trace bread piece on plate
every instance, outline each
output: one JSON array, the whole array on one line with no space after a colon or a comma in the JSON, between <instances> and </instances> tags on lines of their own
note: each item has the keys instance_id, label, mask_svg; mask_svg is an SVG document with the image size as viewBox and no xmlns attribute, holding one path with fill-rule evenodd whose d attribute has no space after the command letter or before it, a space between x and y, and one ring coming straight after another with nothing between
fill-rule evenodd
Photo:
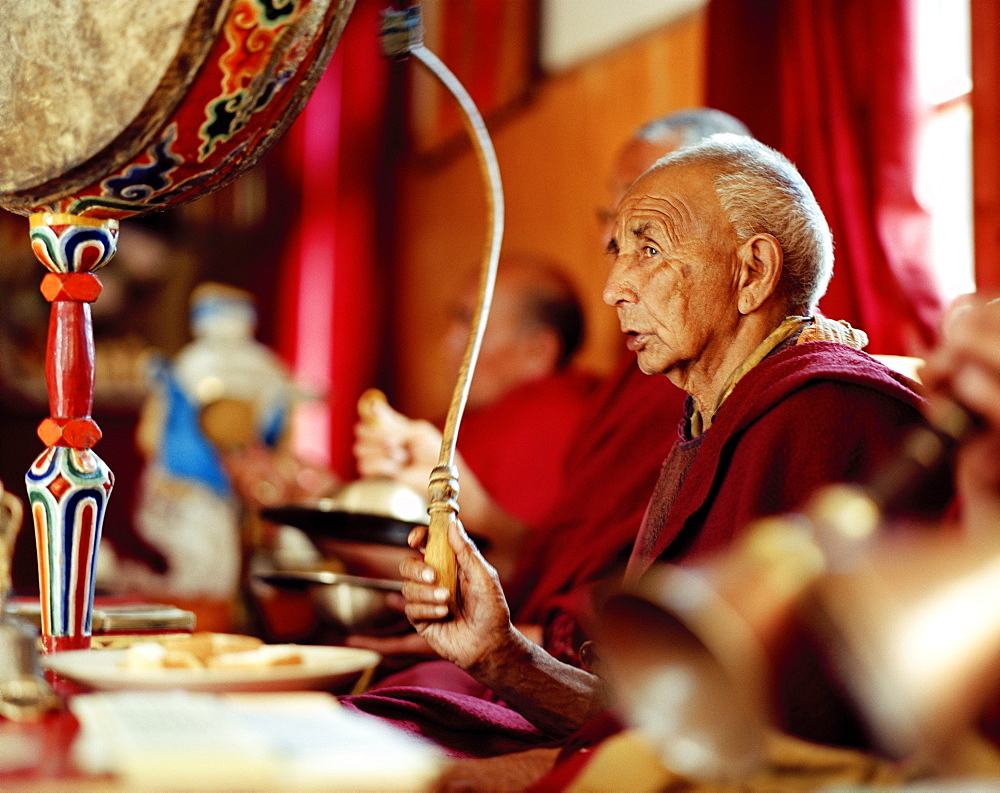
<instances>
[{"instance_id":1,"label":"bread piece on plate","mask_svg":"<svg viewBox=\"0 0 1000 793\"><path fill-rule=\"evenodd\" d=\"M187 653L195 657L202 666L207 666L210 658L223 653L250 650L263 644L261 639L250 636L209 632L197 632L188 636L168 638L162 641L165 648L171 652Z\"/></svg>"},{"instance_id":2,"label":"bread piece on plate","mask_svg":"<svg viewBox=\"0 0 1000 793\"><path fill-rule=\"evenodd\" d=\"M290 665L298 665L304 662L301 650L297 646L288 644L282 645L263 645L254 649L237 652L224 653L210 658L208 664L209 668L266 668Z\"/></svg>"},{"instance_id":3,"label":"bread piece on plate","mask_svg":"<svg viewBox=\"0 0 1000 793\"><path fill-rule=\"evenodd\" d=\"M167 651L163 645L155 641L142 641L131 644L126 650L123 668L136 670L159 669L164 668L164 661Z\"/></svg>"},{"instance_id":4,"label":"bread piece on plate","mask_svg":"<svg viewBox=\"0 0 1000 793\"><path fill-rule=\"evenodd\" d=\"M128 647L123 665L127 669L195 669L206 668L214 657L230 653L245 652L263 646L263 640L250 636L204 632L193 633L195 634L166 636L159 639L137 642Z\"/></svg>"}]
</instances>

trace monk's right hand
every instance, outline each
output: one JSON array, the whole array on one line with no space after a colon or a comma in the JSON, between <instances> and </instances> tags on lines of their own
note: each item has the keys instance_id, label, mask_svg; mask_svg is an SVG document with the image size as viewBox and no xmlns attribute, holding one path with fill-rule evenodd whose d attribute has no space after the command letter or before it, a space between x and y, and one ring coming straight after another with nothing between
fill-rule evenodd
<instances>
[{"instance_id":1,"label":"monk's right hand","mask_svg":"<svg viewBox=\"0 0 1000 793\"><path fill-rule=\"evenodd\" d=\"M510 621L510 613L495 569L487 563L465 532L458 520L453 520L449 526L449 542L456 556L457 578L457 597L453 600L448 589L439 585L436 571L420 559L405 559L399 566L403 581L402 594L406 600L405 613L416 630L438 654L464 669L469 669L498 649L514 630Z\"/></svg>"}]
</instances>

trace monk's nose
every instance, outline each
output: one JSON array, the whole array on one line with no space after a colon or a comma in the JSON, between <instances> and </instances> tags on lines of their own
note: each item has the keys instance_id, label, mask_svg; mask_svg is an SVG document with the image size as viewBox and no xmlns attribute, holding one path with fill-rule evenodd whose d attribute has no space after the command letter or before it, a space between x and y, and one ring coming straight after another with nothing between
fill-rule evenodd
<instances>
[{"instance_id":1,"label":"monk's nose","mask_svg":"<svg viewBox=\"0 0 1000 793\"><path fill-rule=\"evenodd\" d=\"M636 293L625 282L622 277L622 269L617 263L612 268L606 280L602 294L603 300L607 305L614 307L623 303L636 302Z\"/></svg>"}]
</instances>

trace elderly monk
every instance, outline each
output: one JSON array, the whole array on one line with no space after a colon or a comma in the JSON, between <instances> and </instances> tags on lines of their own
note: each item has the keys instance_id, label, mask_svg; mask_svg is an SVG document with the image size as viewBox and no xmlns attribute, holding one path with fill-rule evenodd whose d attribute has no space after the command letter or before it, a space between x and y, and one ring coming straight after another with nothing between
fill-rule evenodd
<instances>
[{"instance_id":1,"label":"elderly monk","mask_svg":"<svg viewBox=\"0 0 1000 793\"><path fill-rule=\"evenodd\" d=\"M542 623L583 585L607 575L627 557L661 465L673 442L673 426L682 414L684 393L663 378L645 377L635 364L635 356L623 347L619 362L591 396L568 450L561 489L552 492L555 504L541 519L523 521L523 516L514 515L487 483L462 474L462 519L469 531L494 540L488 559L509 581L507 596L520 622ZM749 134L745 126L731 115L709 108L690 108L658 117L638 127L620 149L608 179L606 207L598 210L601 246L609 239L615 206L632 183L661 156L719 133ZM366 474L391 476L422 490L439 456L440 433L428 433L426 423L399 417L375 438L371 428L359 423L355 449L359 470ZM523 475L507 484L528 490L543 489L552 481L552 473L539 470L543 457L522 471L531 471L531 488L525 488ZM400 643L392 639L357 640L384 653L397 652ZM631 475L609 482L606 471L627 464ZM460 435L460 445L475 428L467 412ZM473 392L482 374L483 353L472 384ZM497 535L516 538L514 543L495 543ZM491 327L497 306L496 296L490 318Z\"/></svg>"},{"instance_id":2,"label":"elderly monk","mask_svg":"<svg viewBox=\"0 0 1000 793\"><path fill-rule=\"evenodd\" d=\"M637 367L634 355L623 346L614 369L591 395L567 452L560 489L550 492L555 503L541 520L523 522L505 508L498 495L464 471L461 476L461 515L466 529L493 540L488 552L489 562L499 571L511 609L520 628L564 659L578 664L575 642L567 638L576 622L566 621L566 612L589 602L589 587L620 569L628 555L662 464L672 444L683 409L684 393L665 378L646 377ZM743 123L716 109L697 107L673 112L640 125L620 148L607 181L606 207L598 210L600 247L610 238L615 207L631 184L662 156L718 133L750 134ZM439 456L441 437L429 424L397 415L380 437L372 438L370 428L360 425L356 453L360 472L387 475L422 489ZM487 691L451 663L440 659L425 661L377 682L377 685L412 685L470 693ZM387 668L434 656L417 633L400 636L351 636L347 643L376 650L389 658ZM521 471L531 471L531 488L525 488L523 475L508 483L524 490L542 489L554 476L538 469L547 458L539 457ZM460 435L460 447L475 428L468 411ZM607 471L627 467L628 477L608 478ZM386 452L394 445L402 447L406 454ZM473 379L473 391L480 376L481 363ZM549 646L545 633L556 643Z\"/></svg>"},{"instance_id":3,"label":"elderly monk","mask_svg":"<svg viewBox=\"0 0 1000 793\"><path fill-rule=\"evenodd\" d=\"M610 574L629 552L659 470L675 438L674 427L682 414L684 393L665 378L647 377L637 368L634 354L623 348L618 364L592 399L568 457L567 484L554 509L528 534L506 594L519 622L547 624L567 603L577 600L588 584ZM698 107L672 112L641 125L620 148L606 186L610 209L597 212L602 224L600 245L607 243L613 227L614 209L632 183L661 157L720 133L751 135L738 119L713 108ZM629 476L612 479L606 475L609 470L628 465Z\"/></svg>"},{"instance_id":4,"label":"elderly monk","mask_svg":"<svg viewBox=\"0 0 1000 793\"><path fill-rule=\"evenodd\" d=\"M812 313L832 269L832 242L827 224L807 185L786 158L753 139L725 134L667 156L634 183L619 205L608 251L610 268L603 298L618 311L623 332L644 373L662 374L689 394L677 442L664 466L631 556L628 575L639 575L658 558L685 559L724 546L756 516L796 508L819 484L866 477L920 418L921 400L910 382L855 348L863 343L856 332ZM604 681L586 669L562 663L514 628L497 576L455 521L448 535L458 561L458 592L454 602L432 568L415 558L401 564L407 617L436 651L466 670L538 730L538 741L568 735L604 710L613 699ZM375 704L358 697L353 706L385 714L392 690L381 691ZM423 528L410 537L414 547L424 542ZM608 471L608 477L628 477L624 471ZM421 691L423 710L431 704Z\"/></svg>"}]
</instances>

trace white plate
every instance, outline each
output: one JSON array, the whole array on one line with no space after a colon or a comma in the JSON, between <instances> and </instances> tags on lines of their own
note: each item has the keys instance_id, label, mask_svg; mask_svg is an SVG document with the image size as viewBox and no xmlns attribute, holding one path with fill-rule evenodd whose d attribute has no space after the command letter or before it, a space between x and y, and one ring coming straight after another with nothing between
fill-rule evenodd
<instances>
[{"instance_id":1,"label":"white plate","mask_svg":"<svg viewBox=\"0 0 1000 793\"><path fill-rule=\"evenodd\" d=\"M42 658L43 664L56 673L88 688L101 691L138 690L156 691L174 689L209 692L258 692L308 690L319 690L347 693L364 672L375 667L381 659L378 653L360 648L300 645L303 664L255 668L230 669L220 668L194 669L127 669L122 666L128 650L84 650L53 653Z\"/></svg>"}]
</instances>

